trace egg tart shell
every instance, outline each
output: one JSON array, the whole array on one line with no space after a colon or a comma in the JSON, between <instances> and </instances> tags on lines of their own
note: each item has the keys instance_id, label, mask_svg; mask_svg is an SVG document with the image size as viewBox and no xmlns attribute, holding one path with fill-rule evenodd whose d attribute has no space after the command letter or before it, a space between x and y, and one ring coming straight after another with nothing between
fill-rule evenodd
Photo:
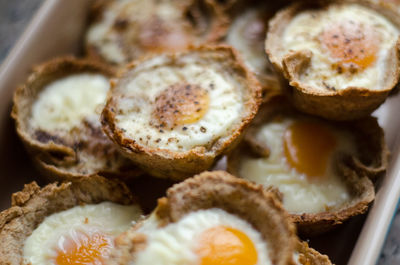
<instances>
[{"instance_id":1,"label":"egg tart shell","mask_svg":"<svg viewBox=\"0 0 400 265\"><path fill-rule=\"evenodd\" d=\"M335 226L342 223L353 216L365 213L369 205L375 199L374 183L377 179L385 174L389 158L389 152L384 137L384 133L382 129L378 124L376 118L370 116L362 119L350 122L328 122L332 125L350 132L355 135L358 157L354 156L345 157L338 162L337 169L339 174L346 183L352 196L352 200L335 210L318 213L290 214L291 218L296 225L299 233L308 236L318 235L331 229ZM269 155L268 144L257 142L254 135L257 127L268 122L277 115L283 115L307 117L303 114L298 113L288 102L284 97L275 97L268 102L261 106L260 110L245 136L243 141L228 157L228 172L240 177L240 171L239 167L241 158L244 153L249 153L261 157Z\"/></svg>"},{"instance_id":2,"label":"egg tart shell","mask_svg":"<svg viewBox=\"0 0 400 265\"><path fill-rule=\"evenodd\" d=\"M320 253L314 249L308 246L307 242L301 241L299 240L297 243L296 250L299 254L299 260L301 264L310 265L332 265L332 264L328 256Z\"/></svg>"},{"instance_id":3,"label":"egg tart shell","mask_svg":"<svg viewBox=\"0 0 400 265\"><path fill-rule=\"evenodd\" d=\"M208 23L208 28L206 33L199 34L198 38L205 38L197 43L192 43L192 45L200 45L212 43L217 43L225 34L228 27L229 20L225 13L223 8L212 0L191 0L189 1L171 1L171 4L175 5L178 10L185 14L191 11L193 12L195 16L201 17L202 21L201 24ZM114 2L118 2L118 0L96 0L91 7L89 17L89 27L94 24L99 22L103 19L104 13ZM85 53L88 58L97 61L101 63L110 65L110 67L119 67L116 63L111 62L103 56L96 45L91 44L86 41L85 48ZM124 54L127 58L130 61L139 59L141 56L137 58L131 58L131 54ZM118 31L120 35L124 35L124 29ZM121 20L123 22L124 18L117 18L116 21ZM202 16L210 15L210 17L202 17ZM135 42L130 45L137 45ZM148 55L146 52L142 56ZM121 42L120 46L124 46Z\"/></svg>"},{"instance_id":4,"label":"egg tart shell","mask_svg":"<svg viewBox=\"0 0 400 265\"><path fill-rule=\"evenodd\" d=\"M42 131L37 135L39 130L31 128L30 123L32 107L41 91L49 84L56 80L72 74L85 73L98 73L110 78L114 75L114 71L108 67L92 61L76 59L72 57L60 57L37 66L24 84L16 89L13 100L14 103L11 115L15 121L16 131L32 158L36 167L40 170L42 174L53 180L63 180L77 178L84 176L89 176L96 173L124 178L140 174L140 171L127 159L122 156L101 130L101 127L97 128L88 125L81 134L87 138L90 137L90 140L86 139L86 150L84 146L82 150L95 157L114 156L121 166L116 170L109 170L109 166L105 165L103 170L98 170L92 169L86 164L81 162L78 157L79 147L75 146L82 143L76 143L72 145L66 142L65 136Z\"/></svg>"},{"instance_id":5,"label":"egg tart shell","mask_svg":"<svg viewBox=\"0 0 400 265\"><path fill-rule=\"evenodd\" d=\"M290 264L297 239L295 235L295 230L280 202L276 197L274 193L266 191L262 186L253 184L235 177L223 171L214 171L210 172L206 171L174 186L167 190L167 196L159 199L157 208L153 212L159 222L160 226L165 226L171 223L177 222L186 215L195 211L213 208L219 208L231 214L238 216L249 223L255 229L260 232L261 236L267 242L269 249L269 256L273 264L279 265ZM146 238L143 234L135 233L137 226L133 228L120 236L116 241L116 251L111 255L110 264L128 264L134 257L136 251L139 251L146 246Z\"/></svg>"},{"instance_id":6,"label":"egg tart shell","mask_svg":"<svg viewBox=\"0 0 400 265\"><path fill-rule=\"evenodd\" d=\"M125 184L116 180L108 180L102 177L94 175L89 178L84 177L80 178L76 178L70 182L65 182L60 184L54 183L41 188L34 182L25 185L23 190L12 195L12 199L11 208L7 209L0 213L0 264L17 265L23 264L23 247L26 240L39 225L43 222L46 217L58 212L66 210L84 204L96 204L104 201L108 201L124 205L129 205L135 203L133 196Z\"/></svg>"},{"instance_id":7,"label":"egg tart shell","mask_svg":"<svg viewBox=\"0 0 400 265\"><path fill-rule=\"evenodd\" d=\"M102 113L102 122L104 131L116 145L120 147L122 152L133 161L144 171L154 176L162 178L169 178L173 180L182 180L195 174L210 168L218 157L228 152L239 143L243 132L258 111L258 107L261 101L261 89L257 80L254 76L243 64L233 49L228 46L205 46L193 48L185 52L166 54L166 60L169 65L178 63L181 56L185 56L191 54L216 62L220 62L227 66L227 71L240 76L241 86L244 91L244 109L242 118L240 124L233 124L234 129L230 129L231 135L222 137L213 143L211 147L207 148L203 146L196 147L184 152L176 152L166 149L148 147L139 143L132 139L125 136L122 129L118 127L115 120L116 98L120 95L115 92L118 82L114 84L108 96L107 103ZM143 59L132 63L126 72L134 71L136 67L148 59L144 58ZM121 74L120 80L123 80L125 72Z\"/></svg>"},{"instance_id":8,"label":"egg tart shell","mask_svg":"<svg viewBox=\"0 0 400 265\"><path fill-rule=\"evenodd\" d=\"M376 4L370 1L340 0L331 0L329 1L309 1L297 2L278 12L270 22L270 24L265 45L266 51L271 61L278 73L280 73L280 80L285 93L292 102L296 108L304 112L333 120L352 120L368 116L383 103L399 81L400 73L400 37L388 56L388 65L396 65L391 69L387 69L381 89L373 90L362 87L348 87L344 89L319 91L315 87L300 80L300 74L310 66L312 53L308 50L297 51L288 53L280 60L275 54L282 46L282 36L286 27L290 24L291 20L300 12L305 9L318 7L321 8L328 6L333 3L348 4L355 3L371 9L384 16L400 29L400 18L397 13L381 4Z\"/></svg>"}]
</instances>

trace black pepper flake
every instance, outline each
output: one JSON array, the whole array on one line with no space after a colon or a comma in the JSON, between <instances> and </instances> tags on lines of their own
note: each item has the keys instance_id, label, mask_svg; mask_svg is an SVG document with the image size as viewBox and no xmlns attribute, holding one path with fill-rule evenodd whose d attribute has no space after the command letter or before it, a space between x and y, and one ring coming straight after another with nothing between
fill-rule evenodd
<instances>
[{"instance_id":1,"label":"black pepper flake","mask_svg":"<svg viewBox=\"0 0 400 265\"><path fill-rule=\"evenodd\" d=\"M154 142L158 143L162 140L159 138Z\"/></svg>"},{"instance_id":2,"label":"black pepper flake","mask_svg":"<svg viewBox=\"0 0 400 265\"><path fill-rule=\"evenodd\" d=\"M184 126L182 129L184 131L188 130L186 129L188 128Z\"/></svg>"},{"instance_id":3,"label":"black pepper flake","mask_svg":"<svg viewBox=\"0 0 400 265\"><path fill-rule=\"evenodd\" d=\"M326 89L327 88L329 90L336 91L336 88L333 86L328 85L327 83L323 81L322 83Z\"/></svg>"},{"instance_id":4,"label":"black pepper flake","mask_svg":"<svg viewBox=\"0 0 400 265\"><path fill-rule=\"evenodd\" d=\"M164 132L161 128L159 131L160 133L164 133Z\"/></svg>"},{"instance_id":5,"label":"black pepper flake","mask_svg":"<svg viewBox=\"0 0 400 265\"><path fill-rule=\"evenodd\" d=\"M203 134L204 133L206 132L206 128L202 126L201 125L200 130Z\"/></svg>"}]
</instances>

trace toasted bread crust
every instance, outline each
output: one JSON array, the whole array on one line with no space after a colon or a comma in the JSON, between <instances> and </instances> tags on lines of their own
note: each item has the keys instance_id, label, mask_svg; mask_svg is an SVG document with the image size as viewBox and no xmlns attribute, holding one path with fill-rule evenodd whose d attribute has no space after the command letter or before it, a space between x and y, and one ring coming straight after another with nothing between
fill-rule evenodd
<instances>
[{"instance_id":1,"label":"toasted bread crust","mask_svg":"<svg viewBox=\"0 0 400 265\"><path fill-rule=\"evenodd\" d=\"M0 264L15 265L19 265L23 264L23 248L25 241L46 217L58 212L63 211L82 204L95 204L105 201L109 201L120 204L127 205L135 203L131 193L125 184L116 180L112 181L99 176L94 175L89 178L85 177L73 179L75 181L58 184L54 183L41 188L34 182L25 185L23 190L12 195L12 204L10 208L0 213Z\"/></svg>"},{"instance_id":2,"label":"toasted bread crust","mask_svg":"<svg viewBox=\"0 0 400 265\"><path fill-rule=\"evenodd\" d=\"M287 214L280 203L275 194L267 191L262 187L234 177L223 171L215 171L211 172L204 172L181 183L175 185L167 191L167 196L159 200L157 208L153 213L157 218L161 226L177 222L186 215L197 210L203 210L213 208L219 208L234 215L238 216L253 226L262 236L269 246L269 256L273 264L290 264L296 242L295 230L293 225L289 221ZM109 264L126 264L134 259L136 249L134 243L144 236L134 231L138 228L135 227L123 235L118 239L116 249Z\"/></svg>"},{"instance_id":3,"label":"toasted bread crust","mask_svg":"<svg viewBox=\"0 0 400 265\"><path fill-rule=\"evenodd\" d=\"M362 87L349 87L333 91L331 90L320 91L314 87L300 80L300 73L309 67L312 55L310 51L300 51L287 54L281 59L277 57L276 52L281 45L281 39L283 32L294 16L303 10L312 7L324 8L333 3L345 4L354 3L367 7L383 15L400 28L400 20L397 12L383 4L375 3L369 0L364 1L346 0L331 0L329 1L311 1L297 2L277 13L271 21L265 45L266 51L271 61L278 73L280 73L280 80L287 96L292 102L296 108L304 112L333 120L353 120L368 116L383 103L399 81L400 75L400 38L390 52L388 59L388 65L395 65L394 69L389 69L386 73L385 79L381 89L377 90L372 90Z\"/></svg>"},{"instance_id":4,"label":"toasted bread crust","mask_svg":"<svg viewBox=\"0 0 400 265\"><path fill-rule=\"evenodd\" d=\"M83 176L89 176L95 173L101 173L105 175L113 175L127 178L131 175L139 175L139 170L120 154L109 139L105 136L101 129L88 122L82 124L81 131L76 131L68 135L60 133L43 131L30 127L31 112L32 107L41 91L49 84L58 79L72 74L83 73L98 73L110 78L114 75L114 71L108 67L88 60L79 60L72 57L59 57L36 67L34 71L29 77L25 84L17 88L14 95L14 105L11 115L16 123L16 129L19 136L23 142L26 148L31 155L36 165L43 174L52 179L70 179ZM108 157L108 159L114 161L110 165L104 164L100 170L92 168L86 164L84 160L80 159L81 155L98 158Z\"/></svg>"},{"instance_id":5,"label":"toasted bread crust","mask_svg":"<svg viewBox=\"0 0 400 265\"><path fill-rule=\"evenodd\" d=\"M352 156L341 159L336 167L338 173L347 184L352 195L354 198L341 208L327 212L312 214L291 214L291 218L297 225L299 233L306 235L313 235L320 234L327 231L351 217L366 212L370 203L374 200L375 196L373 181L375 181L385 173L388 164L389 156L389 151L386 145L383 131L378 124L376 118L372 117L369 117L351 122L331 122L336 127L342 128L347 131L355 135L358 156ZM250 152L258 156L269 156L268 143L260 143L255 140L254 133L255 128L272 120L276 115L301 116L283 97L277 97L262 106L252 125L245 136L243 143L228 156L228 171L240 177L239 170L240 161L244 153Z\"/></svg>"},{"instance_id":6,"label":"toasted bread crust","mask_svg":"<svg viewBox=\"0 0 400 265\"><path fill-rule=\"evenodd\" d=\"M299 254L299 260L301 264L310 265L332 265L332 264L328 256L320 253L314 249L308 246L307 242L302 241L298 241L297 243L296 250Z\"/></svg>"},{"instance_id":7,"label":"toasted bread crust","mask_svg":"<svg viewBox=\"0 0 400 265\"><path fill-rule=\"evenodd\" d=\"M122 152L135 162L145 171L154 176L164 178L170 178L174 180L181 180L211 167L217 157L224 153L229 152L240 140L243 132L255 115L261 100L261 89L257 80L251 72L244 66L242 61L237 58L236 52L227 46L207 46L203 47L198 47L191 50L180 53L172 53L167 55L169 59L173 62L183 55L193 52L197 53L201 56L207 56L208 59L222 62L230 68L228 70L240 76L243 83L244 95L244 106L243 117L240 124L234 124L230 130L231 134L215 141L210 147L200 146L185 152L175 152L167 149L153 148L143 145L132 139L126 137L122 129L118 127L115 120L117 107L116 99L118 96L117 91L118 83L112 88L101 118L104 132L120 147ZM134 71L136 66L147 60L147 57L131 64L130 68L119 79L121 83L125 76L128 78L129 71Z\"/></svg>"}]
</instances>

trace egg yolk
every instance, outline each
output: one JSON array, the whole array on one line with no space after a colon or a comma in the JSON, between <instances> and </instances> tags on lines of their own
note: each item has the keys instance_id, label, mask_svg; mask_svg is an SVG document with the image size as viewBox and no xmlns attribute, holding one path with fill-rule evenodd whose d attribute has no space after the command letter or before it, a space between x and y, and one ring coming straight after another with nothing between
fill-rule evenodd
<instances>
[{"instance_id":1,"label":"egg yolk","mask_svg":"<svg viewBox=\"0 0 400 265\"><path fill-rule=\"evenodd\" d=\"M187 84L176 84L170 86L164 90L156 97L155 104L154 115L160 123L160 127L172 128L177 125L191 124L201 119L208 110L209 102L209 98L208 91L197 85Z\"/></svg>"},{"instance_id":2,"label":"egg yolk","mask_svg":"<svg viewBox=\"0 0 400 265\"><path fill-rule=\"evenodd\" d=\"M326 126L312 121L296 121L289 126L286 130L283 137L284 154L289 165L298 172L306 175L309 179L320 178L324 176L331 155L336 145L336 138Z\"/></svg>"},{"instance_id":3,"label":"egg yolk","mask_svg":"<svg viewBox=\"0 0 400 265\"><path fill-rule=\"evenodd\" d=\"M329 52L331 57L336 60L345 67L351 67L357 69L364 69L372 65L376 60L379 47L379 43L378 38L372 28L362 24L350 20L346 20L333 25L329 25L322 33L321 41L324 47L326 47Z\"/></svg>"},{"instance_id":4,"label":"egg yolk","mask_svg":"<svg viewBox=\"0 0 400 265\"><path fill-rule=\"evenodd\" d=\"M58 254L55 261L56 265L102 265L104 258L108 257L110 250L113 245L111 238L103 234L95 233L89 236L83 233L78 233L73 237L63 237L59 242L59 247Z\"/></svg>"},{"instance_id":5,"label":"egg yolk","mask_svg":"<svg viewBox=\"0 0 400 265\"><path fill-rule=\"evenodd\" d=\"M199 238L199 248L197 249L197 253L201 259L201 265L255 265L257 262L257 252L252 241L250 240L248 236L239 230L223 226L217 226L204 231Z\"/></svg>"}]
</instances>

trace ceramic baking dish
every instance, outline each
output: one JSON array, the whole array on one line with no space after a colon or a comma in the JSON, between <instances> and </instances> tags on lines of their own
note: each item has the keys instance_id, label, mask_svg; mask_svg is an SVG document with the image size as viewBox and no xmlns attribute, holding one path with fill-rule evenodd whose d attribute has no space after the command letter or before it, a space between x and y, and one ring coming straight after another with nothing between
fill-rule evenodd
<instances>
[{"instance_id":1,"label":"ceramic baking dish","mask_svg":"<svg viewBox=\"0 0 400 265\"><path fill-rule=\"evenodd\" d=\"M0 167L1 171L0 184L0 206L1 210L10 206L10 195L14 192L21 189L24 184L36 179L38 174L33 168L23 148L14 131L13 123L10 118L10 112L13 92L16 86L23 82L34 65L58 55L73 54L78 54L81 50L82 37L87 20L87 11L91 0L46 0L0 69ZM398 116L400 112L400 94L391 98L375 113L379 118L379 122L384 129L388 144L392 152L391 161L387 174L380 183L375 202L367 215L355 218L328 234L309 240L311 246L323 253L329 255L334 263L339 264L362 265L370 265L375 264L380 252L396 207L400 191L400 140L396 133L400 127L400 120Z\"/></svg>"}]
</instances>

